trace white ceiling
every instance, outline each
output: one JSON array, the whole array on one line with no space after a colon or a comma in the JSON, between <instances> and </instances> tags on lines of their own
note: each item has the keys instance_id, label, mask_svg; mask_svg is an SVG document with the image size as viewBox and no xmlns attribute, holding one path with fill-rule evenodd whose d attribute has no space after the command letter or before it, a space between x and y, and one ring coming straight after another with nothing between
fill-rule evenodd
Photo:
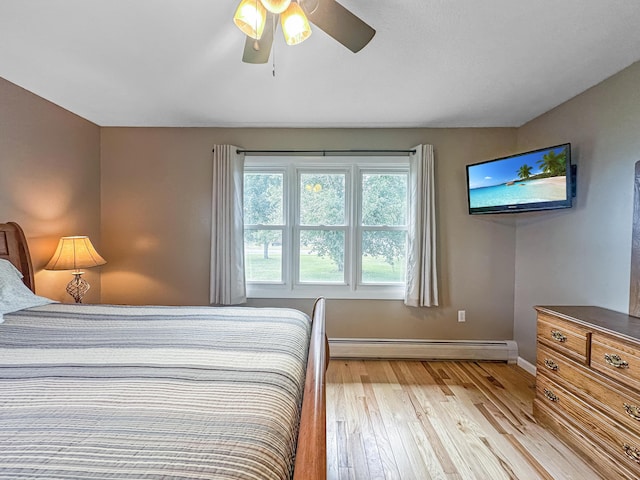
<instances>
[{"instance_id":1,"label":"white ceiling","mask_svg":"<svg viewBox=\"0 0 640 480\"><path fill-rule=\"evenodd\" d=\"M254 65L241 63L245 38L232 23L232 17L239 0L0 0L0 76L101 126L412 127L519 126L585 90L640 59L640 0L339 0L342 4L377 30L375 38L360 52L355 55L317 28L307 41L293 48L285 44L280 31L275 34L275 78L272 65Z\"/></svg>"}]
</instances>

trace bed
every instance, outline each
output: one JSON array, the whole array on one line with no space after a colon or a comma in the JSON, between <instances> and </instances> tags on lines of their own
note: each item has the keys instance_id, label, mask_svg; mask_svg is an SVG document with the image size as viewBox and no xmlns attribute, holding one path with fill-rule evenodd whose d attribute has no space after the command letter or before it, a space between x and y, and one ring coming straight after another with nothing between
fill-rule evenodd
<instances>
[{"instance_id":1,"label":"bed","mask_svg":"<svg viewBox=\"0 0 640 480\"><path fill-rule=\"evenodd\" d=\"M15 223L0 224L0 271L16 271L18 295L31 296L29 307L3 314L0 326L0 478L183 479L326 480L325 374L328 358L324 321L324 299L317 300L311 317L292 309L236 307L191 307L76 305L53 303L35 295L33 268L23 230Z\"/></svg>"}]
</instances>

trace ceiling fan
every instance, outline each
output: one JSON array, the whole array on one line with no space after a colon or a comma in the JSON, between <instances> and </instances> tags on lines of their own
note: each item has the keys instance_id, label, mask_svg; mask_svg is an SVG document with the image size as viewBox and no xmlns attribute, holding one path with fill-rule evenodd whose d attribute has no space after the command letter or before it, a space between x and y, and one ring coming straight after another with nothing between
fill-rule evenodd
<instances>
[{"instance_id":1,"label":"ceiling fan","mask_svg":"<svg viewBox=\"0 0 640 480\"><path fill-rule=\"evenodd\" d=\"M234 22L247 37L242 58L243 62L256 64L268 62L277 25L276 21L279 15L287 44L294 45L303 41L311 34L308 20L351 51L356 53L366 46L376 33L374 29L335 0L242 0L236 11Z\"/></svg>"}]
</instances>

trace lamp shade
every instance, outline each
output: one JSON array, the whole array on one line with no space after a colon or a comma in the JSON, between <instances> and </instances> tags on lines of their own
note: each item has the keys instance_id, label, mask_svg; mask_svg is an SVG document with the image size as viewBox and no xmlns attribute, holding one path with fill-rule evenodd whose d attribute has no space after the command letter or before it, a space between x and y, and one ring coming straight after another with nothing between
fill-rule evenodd
<instances>
[{"instance_id":1,"label":"lamp shade","mask_svg":"<svg viewBox=\"0 0 640 480\"><path fill-rule=\"evenodd\" d=\"M246 35L255 39L261 39L266 20L266 11L260 0L242 0L235 12L234 18L234 22L239 29Z\"/></svg>"},{"instance_id":2,"label":"lamp shade","mask_svg":"<svg viewBox=\"0 0 640 480\"><path fill-rule=\"evenodd\" d=\"M295 45L300 43L308 38L312 32L307 18L299 4L292 1L287 10L280 15L281 23L285 40L288 45Z\"/></svg>"},{"instance_id":3,"label":"lamp shade","mask_svg":"<svg viewBox=\"0 0 640 480\"><path fill-rule=\"evenodd\" d=\"M71 236L67 237L62 237L59 241L56 251L51 259L45 267L48 270L77 270L83 268L89 268L105 264L106 262L98 253L87 236Z\"/></svg>"},{"instance_id":4,"label":"lamp shade","mask_svg":"<svg viewBox=\"0 0 640 480\"><path fill-rule=\"evenodd\" d=\"M288 7L292 0L260 0L261 2L267 10L275 14L279 14L285 11Z\"/></svg>"}]
</instances>

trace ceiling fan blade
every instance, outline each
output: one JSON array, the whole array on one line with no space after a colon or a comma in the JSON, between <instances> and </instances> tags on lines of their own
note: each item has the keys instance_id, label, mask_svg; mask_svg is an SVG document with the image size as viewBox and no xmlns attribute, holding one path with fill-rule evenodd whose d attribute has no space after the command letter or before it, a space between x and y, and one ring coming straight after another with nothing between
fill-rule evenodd
<instances>
[{"instance_id":1,"label":"ceiling fan blade","mask_svg":"<svg viewBox=\"0 0 640 480\"><path fill-rule=\"evenodd\" d=\"M269 12L268 11L266 19L265 25L261 39L259 41L248 36L246 38L242 61L246 63L257 64L263 64L268 62L272 47L275 27L275 15Z\"/></svg>"},{"instance_id":2,"label":"ceiling fan blade","mask_svg":"<svg viewBox=\"0 0 640 480\"><path fill-rule=\"evenodd\" d=\"M304 8L308 18L312 23L353 52L356 53L366 46L377 32L371 27L340 4L334 0L308 0L300 4Z\"/></svg>"}]
</instances>

